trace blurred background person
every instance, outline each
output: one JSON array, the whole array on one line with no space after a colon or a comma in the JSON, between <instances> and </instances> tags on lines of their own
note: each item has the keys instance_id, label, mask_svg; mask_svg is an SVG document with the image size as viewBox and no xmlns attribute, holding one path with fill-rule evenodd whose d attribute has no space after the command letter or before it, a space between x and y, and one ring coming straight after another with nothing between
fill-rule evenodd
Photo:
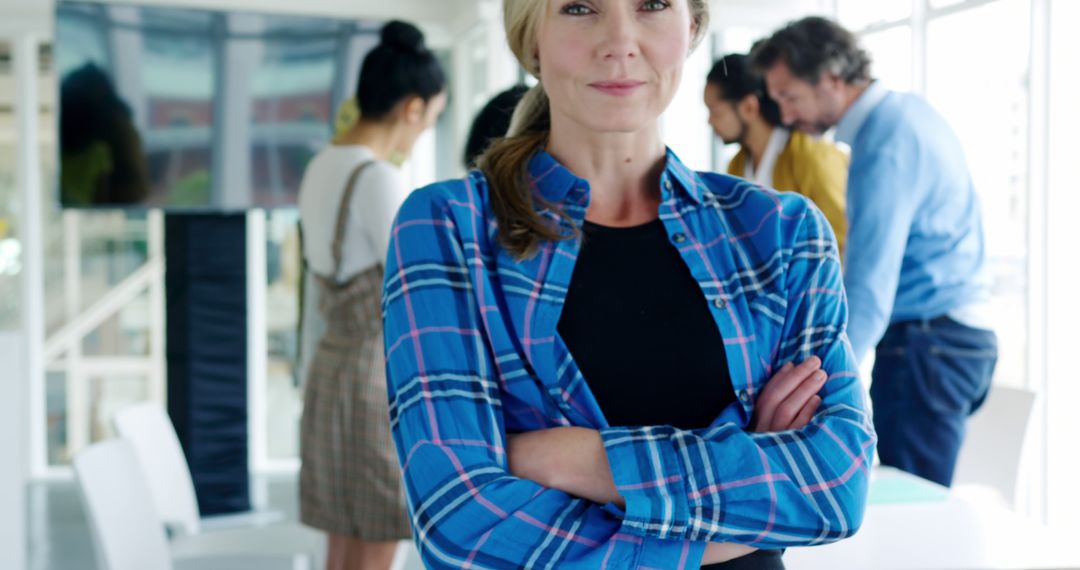
<instances>
[{"instance_id":1,"label":"blurred background person","mask_svg":"<svg viewBox=\"0 0 1080 570\"><path fill-rule=\"evenodd\" d=\"M518 84L503 91L494 96L481 110L474 119L467 138L463 160L466 169L475 168L477 160L494 140L505 137L510 126L515 109L522 98L528 91L528 86Z\"/></svg>"},{"instance_id":2,"label":"blurred background person","mask_svg":"<svg viewBox=\"0 0 1080 570\"><path fill-rule=\"evenodd\" d=\"M831 143L798 131L792 131L782 126L779 107L767 94L764 79L753 68L748 56L741 54L729 54L716 62L709 74L704 92L704 102L709 111L709 122L715 134L726 144L738 144L741 148L728 165L728 173L780 191L793 191L810 198L826 216L836 236L842 255L844 251L847 226L845 208L848 158L841 150Z\"/></svg>"},{"instance_id":3,"label":"blurred background person","mask_svg":"<svg viewBox=\"0 0 1080 570\"><path fill-rule=\"evenodd\" d=\"M131 109L120 97L107 73L95 64L88 63L71 72L62 80L60 92L62 114L60 118L61 202L68 206L109 205L133 205L142 202L149 194L149 183L141 140L133 122Z\"/></svg>"},{"instance_id":4,"label":"blurred background person","mask_svg":"<svg viewBox=\"0 0 1080 570\"><path fill-rule=\"evenodd\" d=\"M304 258L312 274L318 309L325 327L307 371L301 429L300 497L302 522L329 533L328 569L389 569L398 542L411 536L394 448L390 437L382 338L381 303L383 272L391 224L408 191L396 167L388 161L395 155L408 155L420 134L432 127L446 104L446 78L434 54L426 46L422 33L411 24L395 21L383 27L380 44L364 59L355 98L362 113L351 128L313 158L305 174L299 196Z\"/></svg>"},{"instance_id":5,"label":"blurred background person","mask_svg":"<svg viewBox=\"0 0 1080 570\"><path fill-rule=\"evenodd\" d=\"M780 104L783 123L817 135L835 126L837 139L853 148L848 185L849 245L845 268L845 284L850 305L848 334L858 360L876 345L871 391L881 462L949 486L969 415L981 406L989 390L997 358L997 338L989 326L990 295L985 242L978 199L960 141L942 116L918 95L893 92L871 77L871 60L854 35L836 23L820 17L809 17L787 25L753 50L754 64L765 73L770 94Z\"/></svg>"}]
</instances>

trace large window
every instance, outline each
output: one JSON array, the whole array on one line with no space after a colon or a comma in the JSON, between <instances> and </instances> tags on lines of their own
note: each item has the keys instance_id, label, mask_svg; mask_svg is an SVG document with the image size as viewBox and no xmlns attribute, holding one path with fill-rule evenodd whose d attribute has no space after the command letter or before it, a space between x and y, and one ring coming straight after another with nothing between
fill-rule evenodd
<instances>
[{"instance_id":1,"label":"large window","mask_svg":"<svg viewBox=\"0 0 1080 570\"><path fill-rule=\"evenodd\" d=\"M869 53L873 61L872 72L875 78L880 80L889 88L898 91L911 91L913 87L912 30L911 24L906 23L866 34L861 37L862 45Z\"/></svg>"},{"instance_id":2,"label":"large window","mask_svg":"<svg viewBox=\"0 0 1080 570\"><path fill-rule=\"evenodd\" d=\"M992 288L992 322L999 339L1000 352L994 383L1031 388L1043 397L1064 391L1053 388L1058 379L1043 371L1047 359L1042 322L1068 307L1044 305L1047 276L1043 274L1043 258L1052 275L1056 270L1052 237L1048 251L1041 235L1049 225L1038 209L1046 207L1046 159L1031 152L1042 147L1041 134L1055 127L1062 112L1047 111L1045 94L1049 84L1039 66L1047 66L1047 52L1033 49L1047 40L1031 32L1043 26L1033 15L1044 14L1048 5L1074 5L1070 1L1043 0L897 0L888 4L839 0L838 13L841 22L857 33L875 61L874 74L893 90L911 89L925 96L959 136L980 200ZM1050 513L1060 492L1047 485L1054 468L1054 434L1046 429L1045 414L1053 416L1054 402L1041 399L1032 426L1037 444L1030 445L1024 468L1031 484L1027 509L1034 514ZM1075 76L1074 66L1054 65L1050 76L1057 82ZM1048 52L1059 61L1068 49L1053 45ZM1062 43L1076 36L1069 30L1053 35ZM1056 23L1065 16L1056 13L1049 19ZM1069 473L1075 473L1077 466L1069 464Z\"/></svg>"},{"instance_id":3,"label":"large window","mask_svg":"<svg viewBox=\"0 0 1080 570\"><path fill-rule=\"evenodd\" d=\"M874 75L893 90L922 92L960 137L980 198L991 274L993 279L993 317L1001 347L995 382L1027 386L1027 241L1029 88L1031 0L933 0L921 6L924 0L894 0L884 3L841 0L838 4L839 21L859 35L863 46L872 55Z\"/></svg>"},{"instance_id":4,"label":"large window","mask_svg":"<svg viewBox=\"0 0 1080 570\"><path fill-rule=\"evenodd\" d=\"M913 0L876 0L871 2L864 0L836 0L837 11L839 20L850 29L865 29L899 20L910 18L913 10Z\"/></svg>"},{"instance_id":5,"label":"large window","mask_svg":"<svg viewBox=\"0 0 1080 570\"><path fill-rule=\"evenodd\" d=\"M1026 385L1027 331L1026 327L1028 163L1030 0L999 0L930 19L928 27L926 76L927 98L946 118L961 140L980 198L991 273L994 281L994 316L1001 349L995 381L1020 386Z\"/></svg>"}]
</instances>

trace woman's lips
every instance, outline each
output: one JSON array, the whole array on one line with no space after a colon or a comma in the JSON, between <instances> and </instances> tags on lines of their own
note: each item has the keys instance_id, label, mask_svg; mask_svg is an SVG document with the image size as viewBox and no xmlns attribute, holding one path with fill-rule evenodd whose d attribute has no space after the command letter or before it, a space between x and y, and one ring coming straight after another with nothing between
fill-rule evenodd
<instances>
[{"instance_id":1,"label":"woman's lips","mask_svg":"<svg viewBox=\"0 0 1080 570\"><path fill-rule=\"evenodd\" d=\"M613 81L606 81L591 83L590 87L608 95L619 97L627 96L632 94L638 89L645 84L645 82L628 80L617 80Z\"/></svg>"}]
</instances>

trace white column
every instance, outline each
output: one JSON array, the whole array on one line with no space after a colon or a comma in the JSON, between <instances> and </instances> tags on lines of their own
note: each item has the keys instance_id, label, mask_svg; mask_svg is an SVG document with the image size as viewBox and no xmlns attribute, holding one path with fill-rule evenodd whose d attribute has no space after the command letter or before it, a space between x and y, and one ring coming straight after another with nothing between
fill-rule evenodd
<instances>
[{"instance_id":1,"label":"white column","mask_svg":"<svg viewBox=\"0 0 1080 570\"><path fill-rule=\"evenodd\" d=\"M163 262L154 276L149 287L150 333L150 347L149 356L153 369L149 378L148 400L166 404L166 305L164 276L165 266ZM148 238L149 262L164 260L164 214L162 210L152 210L148 217Z\"/></svg>"},{"instance_id":2,"label":"white column","mask_svg":"<svg viewBox=\"0 0 1080 570\"><path fill-rule=\"evenodd\" d=\"M1045 520L1048 505L1046 500L1048 456L1047 412L1049 403L1046 397L1049 386L1047 372L1047 251L1048 145L1050 92L1049 88L1050 28L1049 7L1052 0L1032 0L1029 96L1030 100L1029 114L1027 254L1027 327L1028 333L1026 387L1042 396L1036 401L1021 470L1019 510L1038 520Z\"/></svg>"},{"instance_id":3,"label":"white column","mask_svg":"<svg viewBox=\"0 0 1080 570\"><path fill-rule=\"evenodd\" d=\"M77 453L89 445L91 422L90 384L91 379L82 365L82 350L83 334L73 334L68 337L64 351L66 396L65 400L67 436L67 447L73 453ZM80 318L82 300L81 289L81 235L80 212L73 210L66 210L63 214L64 258L64 296L66 321L73 324Z\"/></svg>"},{"instance_id":4,"label":"white column","mask_svg":"<svg viewBox=\"0 0 1080 570\"><path fill-rule=\"evenodd\" d=\"M144 51L143 46L140 16L141 8L134 6L111 6L107 8L108 17L115 23L110 29L108 37L114 64L111 70L117 90L131 109L135 124L142 132L149 125L148 108L148 100L146 96L142 61Z\"/></svg>"},{"instance_id":5,"label":"white column","mask_svg":"<svg viewBox=\"0 0 1080 570\"><path fill-rule=\"evenodd\" d=\"M14 75L17 92L15 109L18 143L16 173L16 185L20 194L21 211L22 272L21 276L22 326L21 339L0 341L0 351L14 350L22 359L6 354L0 362L14 362L14 374L0 374L0 428L7 436L0 438L0 508L0 567L17 569L26 567L26 505L25 486L30 465L44 466L44 371L43 352L44 330L42 220L38 110L39 41L32 33L18 36L13 45Z\"/></svg>"},{"instance_id":6,"label":"white column","mask_svg":"<svg viewBox=\"0 0 1080 570\"><path fill-rule=\"evenodd\" d=\"M268 357L267 300L266 210L254 209L248 211L246 216L247 302L247 368L249 471L254 472L265 471L268 463L267 412L267 379ZM256 507L263 507L266 505L252 505Z\"/></svg>"},{"instance_id":7,"label":"white column","mask_svg":"<svg viewBox=\"0 0 1080 570\"><path fill-rule=\"evenodd\" d=\"M218 79L221 83L217 88L224 102L214 109L222 114L214 118L221 130L218 135L224 158L214 164L220 171L215 192L220 192L221 202L213 204L228 210L239 210L248 207L254 196L252 185L252 146L254 126L252 122L252 87L253 77L263 57L263 47L257 40L229 38L224 40L222 69ZM230 33L257 34L264 31L265 23L260 15L234 14L228 17L227 25Z\"/></svg>"}]
</instances>

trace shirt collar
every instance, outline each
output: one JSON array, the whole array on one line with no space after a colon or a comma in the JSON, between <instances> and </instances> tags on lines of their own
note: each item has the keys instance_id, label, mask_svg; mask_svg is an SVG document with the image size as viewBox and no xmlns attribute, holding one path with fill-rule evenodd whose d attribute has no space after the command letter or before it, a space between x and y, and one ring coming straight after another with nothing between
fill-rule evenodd
<instances>
[{"instance_id":1,"label":"shirt collar","mask_svg":"<svg viewBox=\"0 0 1080 570\"><path fill-rule=\"evenodd\" d=\"M873 81L852 105L837 125L836 140L851 146L866 120L888 94L889 90L879 81Z\"/></svg>"},{"instance_id":2,"label":"shirt collar","mask_svg":"<svg viewBox=\"0 0 1080 570\"><path fill-rule=\"evenodd\" d=\"M577 200L585 206L588 202L589 185L587 181L578 177L546 151L540 150L531 158L529 165L530 183L540 194L543 199L552 204L563 205L575 195L580 195L583 200ZM666 164L660 179L661 194L666 201L673 193L681 193L697 203L702 203L702 183L696 173L684 165L670 148L666 152Z\"/></svg>"}]
</instances>

